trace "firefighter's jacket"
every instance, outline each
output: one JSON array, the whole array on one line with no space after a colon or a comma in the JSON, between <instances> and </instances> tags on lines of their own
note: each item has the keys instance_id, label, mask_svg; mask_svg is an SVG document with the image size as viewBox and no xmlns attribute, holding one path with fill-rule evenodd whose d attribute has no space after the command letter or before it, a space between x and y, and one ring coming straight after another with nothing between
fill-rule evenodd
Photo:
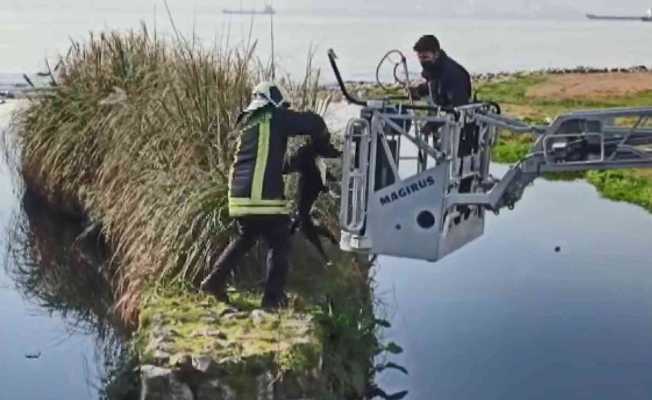
<instances>
[{"instance_id":1,"label":"firefighter's jacket","mask_svg":"<svg viewBox=\"0 0 652 400\"><path fill-rule=\"evenodd\" d=\"M432 95L432 99L435 104L444 107L458 107L464 105L469 104L472 96L472 85L470 76L466 69L450 57L442 50L440 55L432 67L423 71L422 76L428 81L424 84L417 86L413 95L418 98L423 98Z\"/></svg>"},{"instance_id":2,"label":"firefighter's jacket","mask_svg":"<svg viewBox=\"0 0 652 400\"><path fill-rule=\"evenodd\" d=\"M284 195L283 166L288 138L297 135L310 135L313 140L321 142L329 140L329 134L323 119L317 114L310 112L298 112L283 108L276 108L271 105L244 115L238 126L239 134L235 159L230 171L229 194L229 212L231 216L289 214L288 202Z\"/></svg>"}]
</instances>

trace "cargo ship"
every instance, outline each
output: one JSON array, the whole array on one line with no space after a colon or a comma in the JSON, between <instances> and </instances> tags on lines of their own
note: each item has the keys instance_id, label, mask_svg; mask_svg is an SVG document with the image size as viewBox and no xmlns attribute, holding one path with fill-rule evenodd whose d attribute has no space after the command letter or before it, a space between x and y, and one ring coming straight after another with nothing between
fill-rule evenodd
<instances>
[{"instance_id":1,"label":"cargo ship","mask_svg":"<svg viewBox=\"0 0 652 400\"><path fill-rule=\"evenodd\" d=\"M594 20L628 20L635 21L652 22L652 8L648 9L648 10L646 15L640 16L614 16L604 15L586 14L587 18Z\"/></svg>"},{"instance_id":2,"label":"cargo ship","mask_svg":"<svg viewBox=\"0 0 652 400\"><path fill-rule=\"evenodd\" d=\"M223 14L236 15L272 15L276 14L276 10L270 5L266 5L264 9L260 10L250 9L248 10L241 7L239 10L223 9Z\"/></svg>"}]
</instances>

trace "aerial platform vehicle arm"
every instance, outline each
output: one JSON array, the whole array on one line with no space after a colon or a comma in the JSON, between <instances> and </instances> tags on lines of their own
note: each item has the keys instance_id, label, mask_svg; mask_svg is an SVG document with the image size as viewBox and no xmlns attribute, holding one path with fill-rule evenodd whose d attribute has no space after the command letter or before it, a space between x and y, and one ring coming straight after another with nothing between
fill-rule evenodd
<instances>
[{"instance_id":1,"label":"aerial platform vehicle arm","mask_svg":"<svg viewBox=\"0 0 652 400\"><path fill-rule=\"evenodd\" d=\"M408 97L388 97L375 100L361 100L348 93L335 60L335 54L330 50L329 57L342 91L349 102L361 106L360 117L350 120L344 134L342 189L340 210L341 248L348 251L357 251L436 261L483 235L486 212L498 213L504 207L513 208L529 184L543 173L652 167L652 107L618 108L568 113L557 117L549 126L532 126L518 119L502 115L499 105L489 102L478 102L448 110L434 105L417 105ZM500 180L490 175L491 151L501 130L507 130L517 134L532 134L536 138L528 155L510 167ZM406 72L405 57L401 57L403 68Z\"/></svg>"}]
</instances>

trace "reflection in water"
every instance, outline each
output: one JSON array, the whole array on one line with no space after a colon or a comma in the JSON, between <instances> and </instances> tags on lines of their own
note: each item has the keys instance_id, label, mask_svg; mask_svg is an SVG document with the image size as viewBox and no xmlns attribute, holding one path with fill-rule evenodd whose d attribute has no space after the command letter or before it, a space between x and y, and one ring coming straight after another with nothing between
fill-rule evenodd
<instances>
[{"instance_id":1,"label":"reflection in water","mask_svg":"<svg viewBox=\"0 0 652 400\"><path fill-rule=\"evenodd\" d=\"M80 222L55 213L48 209L28 191L23 197L21 210L14 216L7 235L7 250L6 274L14 283L17 291L30 302L39 306L51 316L56 316L64 322L67 336L86 335L94 338L96 345L95 366L86 365L85 377L96 376L100 380L88 378L88 388L97 393L100 399L122 400L137 397L133 367L123 342L128 333L112 312L113 300L109 283L110 278L103 261L101 238L81 235L83 230ZM40 358L40 353L25 355L35 359Z\"/></svg>"}]
</instances>

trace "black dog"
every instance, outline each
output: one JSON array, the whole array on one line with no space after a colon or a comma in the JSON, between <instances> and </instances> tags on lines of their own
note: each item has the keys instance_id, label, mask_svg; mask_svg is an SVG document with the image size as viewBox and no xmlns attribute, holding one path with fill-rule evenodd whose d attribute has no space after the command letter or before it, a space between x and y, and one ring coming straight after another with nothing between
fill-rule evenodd
<instances>
[{"instance_id":1,"label":"black dog","mask_svg":"<svg viewBox=\"0 0 652 400\"><path fill-rule=\"evenodd\" d=\"M298 185L297 208L296 216L292 219L291 232L294 233L298 228L302 231L306 237L317 249L324 259L328 259L318 236L323 236L335 244L339 242L327 228L321 225L316 225L311 216L311 210L320 193L328 191L324 179L334 179L329 173L327 177L322 177L322 173L317 165L317 153L313 145L310 141L309 143L300 147L295 154L286 159L284 167L284 174L299 172Z\"/></svg>"}]
</instances>

